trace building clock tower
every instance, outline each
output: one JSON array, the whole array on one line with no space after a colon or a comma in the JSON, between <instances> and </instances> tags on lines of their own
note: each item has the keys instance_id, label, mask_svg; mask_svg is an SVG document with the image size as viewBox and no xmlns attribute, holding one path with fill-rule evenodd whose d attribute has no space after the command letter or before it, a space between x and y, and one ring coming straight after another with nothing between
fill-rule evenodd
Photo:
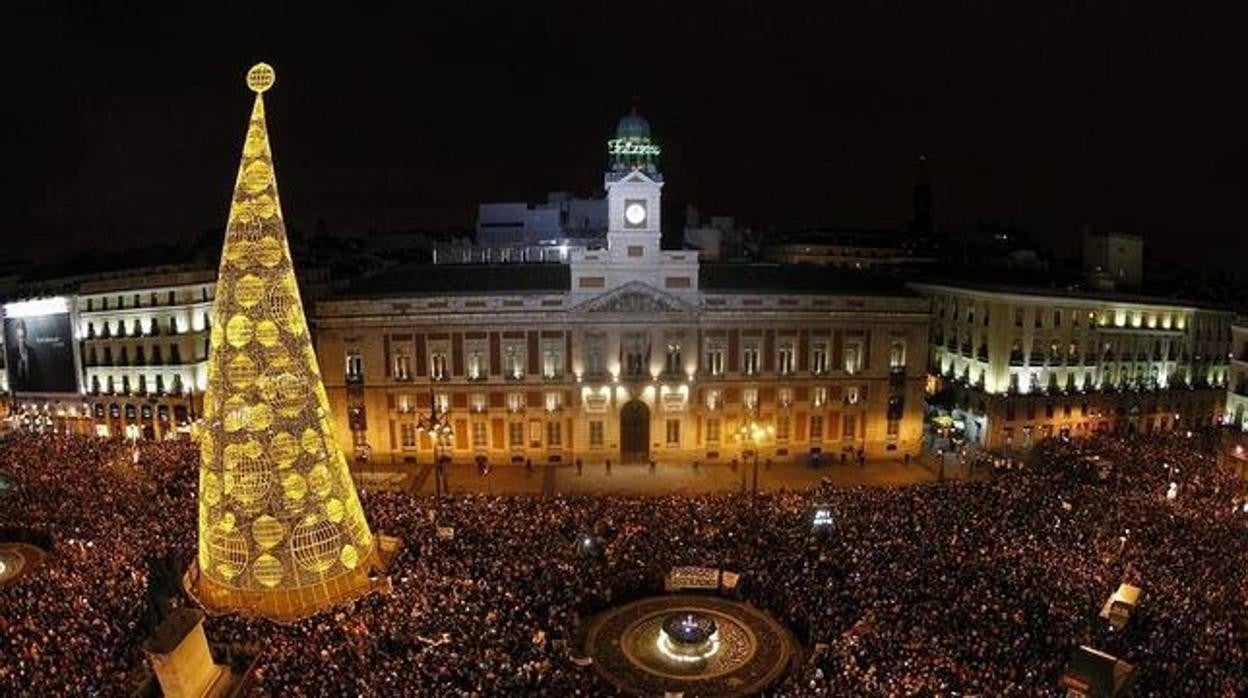
<instances>
[{"instance_id":1,"label":"building clock tower","mask_svg":"<svg viewBox=\"0 0 1248 698\"><path fill-rule=\"evenodd\" d=\"M662 250L660 245L661 233L661 192L664 181L657 165L660 147L652 140L649 123L634 110L619 121L614 137L607 141L609 163L604 179L608 208L607 249L577 251L571 256L572 294L592 297L631 284L639 284L692 301L698 290L698 252L691 250Z\"/></svg>"},{"instance_id":2,"label":"building clock tower","mask_svg":"<svg viewBox=\"0 0 1248 698\"><path fill-rule=\"evenodd\" d=\"M613 259L651 258L659 253L661 189L664 182L656 164L661 148L651 140L649 123L634 110L619 121L614 139L608 141L609 167L603 179L608 201L608 243Z\"/></svg>"}]
</instances>

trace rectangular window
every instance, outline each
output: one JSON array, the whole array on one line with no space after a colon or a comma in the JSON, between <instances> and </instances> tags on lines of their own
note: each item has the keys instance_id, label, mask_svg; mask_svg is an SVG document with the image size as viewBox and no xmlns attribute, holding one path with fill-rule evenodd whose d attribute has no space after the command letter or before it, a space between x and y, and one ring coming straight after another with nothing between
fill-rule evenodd
<instances>
[{"instance_id":1,"label":"rectangular window","mask_svg":"<svg viewBox=\"0 0 1248 698\"><path fill-rule=\"evenodd\" d=\"M467 359L467 377L471 380L479 380L485 378L487 371L484 352L478 349L475 349L469 352Z\"/></svg>"},{"instance_id":2,"label":"rectangular window","mask_svg":"<svg viewBox=\"0 0 1248 698\"><path fill-rule=\"evenodd\" d=\"M724 351L723 347L717 346L712 346L707 351L707 362L706 371L713 376L721 376L724 372Z\"/></svg>"},{"instance_id":3,"label":"rectangular window","mask_svg":"<svg viewBox=\"0 0 1248 698\"><path fill-rule=\"evenodd\" d=\"M551 347L547 347L543 352L543 377L549 379L556 378L562 374L563 364L562 352L558 349Z\"/></svg>"},{"instance_id":4,"label":"rectangular window","mask_svg":"<svg viewBox=\"0 0 1248 698\"><path fill-rule=\"evenodd\" d=\"M810 438L812 442L821 441L823 434L823 426L824 420L822 415L812 415L810 418Z\"/></svg>"},{"instance_id":5,"label":"rectangular window","mask_svg":"<svg viewBox=\"0 0 1248 698\"><path fill-rule=\"evenodd\" d=\"M709 410L716 410L722 407L722 394L720 390L716 389L711 389L706 392L706 405Z\"/></svg>"},{"instance_id":6,"label":"rectangular window","mask_svg":"<svg viewBox=\"0 0 1248 698\"><path fill-rule=\"evenodd\" d=\"M562 403L563 393L560 391L551 391L546 393L545 394L545 407L548 412L553 412L562 409Z\"/></svg>"},{"instance_id":7,"label":"rectangular window","mask_svg":"<svg viewBox=\"0 0 1248 698\"><path fill-rule=\"evenodd\" d=\"M778 415L776 418L776 437L778 441L787 441L790 437L790 417L787 415Z\"/></svg>"},{"instance_id":8,"label":"rectangular window","mask_svg":"<svg viewBox=\"0 0 1248 698\"><path fill-rule=\"evenodd\" d=\"M790 344L784 344L779 347L777 354L777 372L783 375L789 374L793 372L795 367L794 356L794 347Z\"/></svg>"},{"instance_id":9,"label":"rectangular window","mask_svg":"<svg viewBox=\"0 0 1248 698\"><path fill-rule=\"evenodd\" d=\"M474 412L480 413L485 411L487 406L487 396L483 393L475 393L470 396L470 409Z\"/></svg>"},{"instance_id":10,"label":"rectangular window","mask_svg":"<svg viewBox=\"0 0 1248 698\"><path fill-rule=\"evenodd\" d=\"M604 372L603 352L601 347L595 345L586 349L586 372L591 375L598 375Z\"/></svg>"},{"instance_id":11,"label":"rectangular window","mask_svg":"<svg viewBox=\"0 0 1248 698\"><path fill-rule=\"evenodd\" d=\"M680 344L674 343L667 345L666 359L665 364L665 372L669 375L677 375L683 372L683 365L681 348Z\"/></svg>"},{"instance_id":12,"label":"rectangular window","mask_svg":"<svg viewBox=\"0 0 1248 698\"><path fill-rule=\"evenodd\" d=\"M598 277L580 277L578 280L580 288L601 288L605 287L605 278L600 276Z\"/></svg>"},{"instance_id":13,"label":"rectangular window","mask_svg":"<svg viewBox=\"0 0 1248 698\"><path fill-rule=\"evenodd\" d=\"M856 435L856 426L857 424L856 415L850 414L843 415L842 434L842 438L845 440L853 440Z\"/></svg>"},{"instance_id":14,"label":"rectangular window","mask_svg":"<svg viewBox=\"0 0 1248 698\"><path fill-rule=\"evenodd\" d=\"M708 444L718 444L720 440L720 420L717 418L707 419L707 434L706 439Z\"/></svg>"},{"instance_id":15,"label":"rectangular window","mask_svg":"<svg viewBox=\"0 0 1248 698\"><path fill-rule=\"evenodd\" d=\"M396 380L409 380L411 377L411 361L410 356L404 353L398 353L394 356L393 363L393 378Z\"/></svg>"},{"instance_id":16,"label":"rectangular window","mask_svg":"<svg viewBox=\"0 0 1248 698\"><path fill-rule=\"evenodd\" d=\"M510 345L505 348L505 360L504 371L507 378L515 380L522 379L525 373L524 364L525 358L523 348L517 345Z\"/></svg>"},{"instance_id":17,"label":"rectangular window","mask_svg":"<svg viewBox=\"0 0 1248 698\"><path fill-rule=\"evenodd\" d=\"M787 407L791 405L793 400L793 392L792 388L786 387L777 388L777 401L780 406Z\"/></svg>"},{"instance_id":18,"label":"rectangular window","mask_svg":"<svg viewBox=\"0 0 1248 698\"><path fill-rule=\"evenodd\" d=\"M514 412L520 412L524 410L526 405L525 397L524 393L513 392L507 394L507 406L509 411Z\"/></svg>"},{"instance_id":19,"label":"rectangular window","mask_svg":"<svg viewBox=\"0 0 1248 698\"><path fill-rule=\"evenodd\" d=\"M401 443L402 447L406 449L416 448L416 432L415 425L411 423L402 423L400 427Z\"/></svg>"},{"instance_id":20,"label":"rectangular window","mask_svg":"<svg viewBox=\"0 0 1248 698\"><path fill-rule=\"evenodd\" d=\"M812 406L817 407L821 407L826 404L827 398L827 391L826 387L814 387L811 392L812 398L811 397Z\"/></svg>"},{"instance_id":21,"label":"rectangular window","mask_svg":"<svg viewBox=\"0 0 1248 698\"><path fill-rule=\"evenodd\" d=\"M893 437L898 436L900 427L900 420L891 418L887 420L887 435Z\"/></svg>"},{"instance_id":22,"label":"rectangular window","mask_svg":"<svg viewBox=\"0 0 1248 698\"><path fill-rule=\"evenodd\" d=\"M547 445L551 448L559 447L562 445L561 436L561 425L558 420L547 422Z\"/></svg>"},{"instance_id":23,"label":"rectangular window","mask_svg":"<svg viewBox=\"0 0 1248 698\"><path fill-rule=\"evenodd\" d=\"M472 429L472 441L474 448L483 449L487 447L488 443L488 425L483 421L473 422Z\"/></svg>"},{"instance_id":24,"label":"rectangular window","mask_svg":"<svg viewBox=\"0 0 1248 698\"><path fill-rule=\"evenodd\" d=\"M811 366L811 372L817 375L825 373L828 367L828 357L827 344L823 342L817 342L812 345Z\"/></svg>"},{"instance_id":25,"label":"rectangular window","mask_svg":"<svg viewBox=\"0 0 1248 698\"><path fill-rule=\"evenodd\" d=\"M666 442L668 446L678 446L680 442L680 427L681 423L679 419L668 419L666 422Z\"/></svg>"},{"instance_id":26,"label":"rectangular window","mask_svg":"<svg viewBox=\"0 0 1248 698\"><path fill-rule=\"evenodd\" d=\"M845 342L844 351L844 368L845 372L852 375L858 373L862 370L863 362L863 342L859 340L854 340Z\"/></svg>"},{"instance_id":27,"label":"rectangular window","mask_svg":"<svg viewBox=\"0 0 1248 698\"><path fill-rule=\"evenodd\" d=\"M742 390L742 401L746 408L750 410L756 409L758 405L758 390L755 388L747 388Z\"/></svg>"},{"instance_id":28,"label":"rectangular window","mask_svg":"<svg viewBox=\"0 0 1248 698\"><path fill-rule=\"evenodd\" d=\"M743 373L749 375L758 374L760 366L760 352L757 345L749 345L744 348L742 353Z\"/></svg>"},{"instance_id":29,"label":"rectangular window","mask_svg":"<svg viewBox=\"0 0 1248 698\"><path fill-rule=\"evenodd\" d=\"M599 420L593 420L589 422L589 445L593 448L601 448L604 443L604 422Z\"/></svg>"},{"instance_id":30,"label":"rectangular window","mask_svg":"<svg viewBox=\"0 0 1248 698\"><path fill-rule=\"evenodd\" d=\"M349 349L346 354L345 369L346 377L349 382L357 382L363 380L363 361L362 356L357 349Z\"/></svg>"},{"instance_id":31,"label":"rectangular window","mask_svg":"<svg viewBox=\"0 0 1248 698\"><path fill-rule=\"evenodd\" d=\"M665 288L691 288L691 282L690 277L665 277Z\"/></svg>"},{"instance_id":32,"label":"rectangular window","mask_svg":"<svg viewBox=\"0 0 1248 698\"><path fill-rule=\"evenodd\" d=\"M450 410L451 402L449 394L443 393L434 396L434 405L437 412L442 414L448 413Z\"/></svg>"},{"instance_id":33,"label":"rectangular window","mask_svg":"<svg viewBox=\"0 0 1248 698\"><path fill-rule=\"evenodd\" d=\"M521 422L513 422L508 425L509 443L510 447L515 448L522 448L524 445L524 424Z\"/></svg>"},{"instance_id":34,"label":"rectangular window","mask_svg":"<svg viewBox=\"0 0 1248 698\"><path fill-rule=\"evenodd\" d=\"M430 355L430 374L433 380L446 380L449 376L449 362L448 357L445 353L437 352Z\"/></svg>"},{"instance_id":35,"label":"rectangular window","mask_svg":"<svg viewBox=\"0 0 1248 698\"><path fill-rule=\"evenodd\" d=\"M644 246L628 246L627 251L627 257L644 257Z\"/></svg>"}]
</instances>

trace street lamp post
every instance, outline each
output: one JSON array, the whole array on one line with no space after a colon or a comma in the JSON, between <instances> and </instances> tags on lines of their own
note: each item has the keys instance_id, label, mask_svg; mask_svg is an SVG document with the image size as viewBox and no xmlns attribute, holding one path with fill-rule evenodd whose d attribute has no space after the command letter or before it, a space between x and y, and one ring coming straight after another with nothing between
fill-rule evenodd
<instances>
[{"instance_id":1,"label":"street lamp post","mask_svg":"<svg viewBox=\"0 0 1248 698\"><path fill-rule=\"evenodd\" d=\"M756 414L750 413L737 432L737 438L744 446L742 453L742 458L753 461L752 494L757 497L759 484L758 464L759 454L759 446L770 436L774 436L775 430L773 425L763 423L758 420ZM744 477L742 486L744 491Z\"/></svg>"},{"instance_id":2,"label":"street lamp post","mask_svg":"<svg viewBox=\"0 0 1248 698\"><path fill-rule=\"evenodd\" d=\"M418 433L428 433L433 442L435 464L435 502L440 505L441 498L444 494L450 494L445 482L445 463L448 458L447 452L454 434L449 417L449 411L445 411L440 408L431 390L430 395L430 413L421 416L418 420L416 428Z\"/></svg>"}]
</instances>

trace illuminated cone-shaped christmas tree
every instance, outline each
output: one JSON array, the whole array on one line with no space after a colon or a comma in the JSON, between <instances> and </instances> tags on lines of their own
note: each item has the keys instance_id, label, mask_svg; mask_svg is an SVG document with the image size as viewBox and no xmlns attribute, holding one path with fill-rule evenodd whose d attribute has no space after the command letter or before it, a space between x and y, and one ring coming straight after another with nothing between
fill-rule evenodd
<instances>
[{"instance_id":1,"label":"illuminated cone-shaped christmas tree","mask_svg":"<svg viewBox=\"0 0 1248 698\"><path fill-rule=\"evenodd\" d=\"M300 300L280 206L262 95L275 82L272 67L262 63L250 69L246 82L256 93L230 209L214 302L200 450L198 575L193 586L198 599L209 609L253 612L276 618L293 618L310 613L369 589L368 571L376 559L374 541L330 421L329 406Z\"/></svg>"}]
</instances>

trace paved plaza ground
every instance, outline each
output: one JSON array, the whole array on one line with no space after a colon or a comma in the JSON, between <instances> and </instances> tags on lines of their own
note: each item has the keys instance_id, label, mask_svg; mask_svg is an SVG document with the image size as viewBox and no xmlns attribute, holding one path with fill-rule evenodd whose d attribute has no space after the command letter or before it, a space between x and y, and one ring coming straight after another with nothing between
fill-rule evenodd
<instances>
[{"instance_id":1,"label":"paved plaza ground","mask_svg":"<svg viewBox=\"0 0 1248 698\"><path fill-rule=\"evenodd\" d=\"M753 464L739 463L735 468L729 463L692 465L688 464L624 465L614 464L608 469L605 463L585 464L579 471L575 464L543 465L503 465L492 467L488 475L481 476L474 464L456 463L448 468L447 479L450 494L484 493L553 496L557 494L584 495L656 495L676 493L727 493L753 490L755 477ZM899 459L868 461L864 466L831 464L815 468L795 463L759 464L757 471L757 490L805 489L825 482L838 486L894 486L938 481L942 476L935 455L922 460L915 459L908 464ZM355 468L357 482L365 488L407 490L433 495L436 490L436 478L432 464L394 466L369 464ZM947 479L984 478L989 473L982 467L973 472L950 459L943 475Z\"/></svg>"}]
</instances>

